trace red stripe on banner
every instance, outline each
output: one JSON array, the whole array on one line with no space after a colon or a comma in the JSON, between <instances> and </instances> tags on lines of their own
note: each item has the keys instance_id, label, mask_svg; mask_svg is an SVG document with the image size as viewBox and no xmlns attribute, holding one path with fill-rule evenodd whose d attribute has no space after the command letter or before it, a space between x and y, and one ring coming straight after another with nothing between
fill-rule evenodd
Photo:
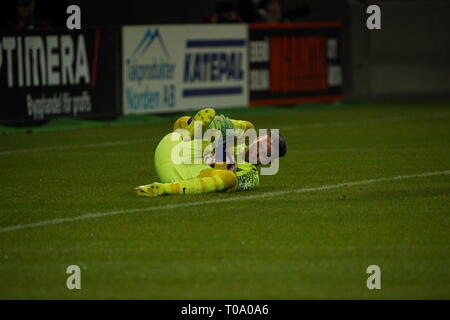
<instances>
[{"instance_id":1,"label":"red stripe on banner","mask_svg":"<svg viewBox=\"0 0 450 320\"><path fill-rule=\"evenodd\" d=\"M96 81L98 65L99 48L100 36L100 31L98 30L96 30L94 47L93 58L93 63L91 73L91 86L94 87L96 86Z\"/></svg>"},{"instance_id":2,"label":"red stripe on banner","mask_svg":"<svg viewBox=\"0 0 450 320\"><path fill-rule=\"evenodd\" d=\"M274 99L256 100L250 101L250 106L267 105L290 104L304 103L313 102L326 102L342 100L342 95L335 95L331 96L308 97L288 98Z\"/></svg>"},{"instance_id":3,"label":"red stripe on banner","mask_svg":"<svg viewBox=\"0 0 450 320\"><path fill-rule=\"evenodd\" d=\"M340 22L334 21L336 22L316 22L294 23L254 23L249 25L250 29L284 29L307 28L338 28L342 26L341 22Z\"/></svg>"}]
</instances>

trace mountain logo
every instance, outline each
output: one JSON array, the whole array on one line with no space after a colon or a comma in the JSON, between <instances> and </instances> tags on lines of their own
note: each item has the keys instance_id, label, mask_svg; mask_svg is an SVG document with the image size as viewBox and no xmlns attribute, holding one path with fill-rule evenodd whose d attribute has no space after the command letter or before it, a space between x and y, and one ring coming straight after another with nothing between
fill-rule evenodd
<instances>
[{"instance_id":1,"label":"mountain logo","mask_svg":"<svg viewBox=\"0 0 450 320\"><path fill-rule=\"evenodd\" d=\"M159 30L160 29L156 29L153 31L149 28L144 34L142 38L137 46L134 50L131 56L130 60L132 59L136 59L140 57L147 52L147 51L154 42L157 39L166 57L169 57L169 53Z\"/></svg>"},{"instance_id":2,"label":"mountain logo","mask_svg":"<svg viewBox=\"0 0 450 320\"><path fill-rule=\"evenodd\" d=\"M128 49L134 49L127 54L127 58L125 61L124 72L129 82L136 82L140 85L144 82L144 86L148 85L147 81L173 80L175 76L176 63L172 62L163 37L164 31L161 33L159 28L146 28L138 30L135 36L136 36L131 43L126 46Z\"/></svg>"}]
</instances>

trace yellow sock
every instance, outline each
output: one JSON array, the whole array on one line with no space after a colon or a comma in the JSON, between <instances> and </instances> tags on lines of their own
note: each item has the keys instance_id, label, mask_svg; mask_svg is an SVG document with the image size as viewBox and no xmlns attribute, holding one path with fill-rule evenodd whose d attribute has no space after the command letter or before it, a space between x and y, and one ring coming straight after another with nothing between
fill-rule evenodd
<instances>
[{"instance_id":1,"label":"yellow sock","mask_svg":"<svg viewBox=\"0 0 450 320\"><path fill-rule=\"evenodd\" d=\"M206 169L201 171L200 175L196 178L191 179L173 183L164 184L164 194L195 194L215 192L225 191L235 186L236 184L236 177L232 172L227 170Z\"/></svg>"}]
</instances>

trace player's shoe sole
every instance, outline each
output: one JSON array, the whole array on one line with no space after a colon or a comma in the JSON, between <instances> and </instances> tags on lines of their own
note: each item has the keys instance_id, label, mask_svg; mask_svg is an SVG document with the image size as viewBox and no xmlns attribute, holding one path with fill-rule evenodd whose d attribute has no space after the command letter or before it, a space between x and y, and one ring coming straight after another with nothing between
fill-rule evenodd
<instances>
[{"instance_id":1,"label":"player's shoe sole","mask_svg":"<svg viewBox=\"0 0 450 320\"><path fill-rule=\"evenodd\" d=\"M192 120L189 124L187 128L187 129L193 137L194 133L194 128L195 122L199 122L200 120L202 127L202 134L209 126L209 125L214 118L215 116L215 110L211 108L206 108L201 110L194 116Z\"/></svg>"},{"instance_id":2,"label":"player's shoe sole","mask_svg":"<svg viewBox=\"0 0 450 320\"><path fill-rule=\"evenodd\" d=\"M155 197L160 196L164 194L164 188L162 184L156 182L151 184L147 185L140 186L135 188L136 194L140 196Z\"/></svg>"}]
</instances>

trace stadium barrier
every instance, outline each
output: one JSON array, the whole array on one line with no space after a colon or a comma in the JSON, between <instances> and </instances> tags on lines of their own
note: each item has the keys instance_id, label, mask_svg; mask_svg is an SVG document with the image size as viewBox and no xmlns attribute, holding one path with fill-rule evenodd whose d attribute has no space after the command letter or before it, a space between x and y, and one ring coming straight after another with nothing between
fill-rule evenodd
<instances>
[{"instance_id":1,"label":"stadium barrier","mask_svg":"<svg viewBox=\"0 0 450 320\"><path fill-rule=\"evenodd\" d=\"M213 106L220 109L252 105L298 103L310 101L332 101L341 99L342 77L340 46L340 23L292 23L291 24L163 25L126 26L119 28L91 28L77 32L65 30L12 32L0 34L0 124L24 124L40 122L59 117L77 117L87 119L107 119L129 114L152 113L164 113L194 110L201 106Z\"/></svg>"},{"instance_id":2,"label":"stadium barrier","mask_svg":"<svg viewBox=\"0 0 450 320\"><path fill-rule=\"evenodd\" d=\"M106 29L86 29L79 32L64 30L40 31L2 32L0 36L0 124L25 124L36 123L58 117L80 117L88 119L104 119L117 117L122 113L120 101L120 28L110 28Z\"/></svg>"}]
</instances>

